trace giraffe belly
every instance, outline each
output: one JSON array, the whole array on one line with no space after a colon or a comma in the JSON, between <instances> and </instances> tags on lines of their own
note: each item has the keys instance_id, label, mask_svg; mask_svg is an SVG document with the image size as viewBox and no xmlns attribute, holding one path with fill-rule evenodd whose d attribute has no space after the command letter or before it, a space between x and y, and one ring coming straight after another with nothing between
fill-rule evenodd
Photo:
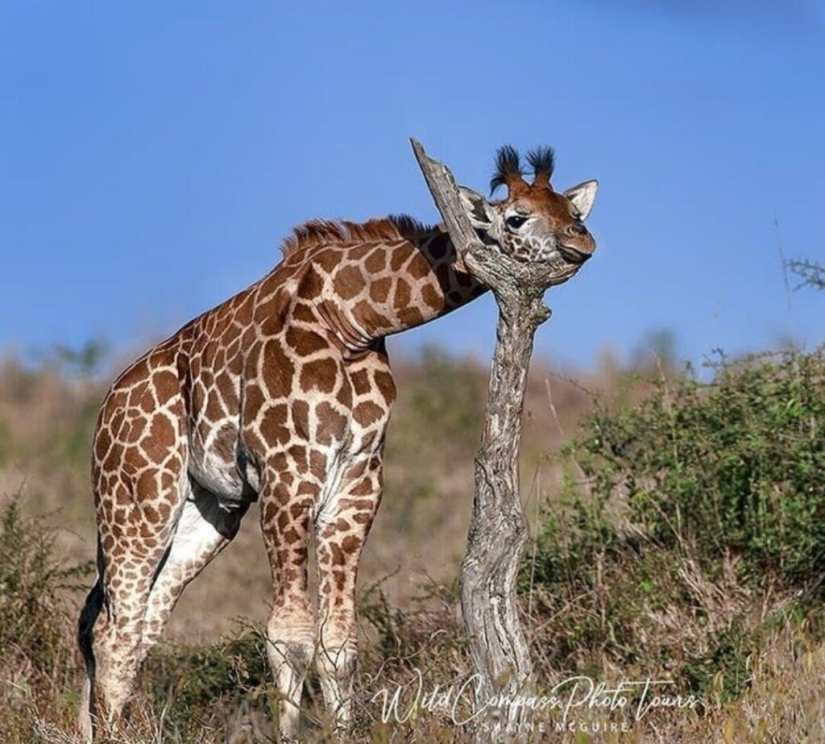
<instances>
[{"instance_id":1,"label":"giraffe belly","mask_svg":"<svg viewBox=\"0 0 825 744\"><path fill-rule=\"evenodd\" d=\"M190 438L190 455L188 471L193 480L203 488L213 494L222 508L229 509L239 508L246 505L257 496L256 491L240 471L238 465L238 439L237 430L226 427L204 441L196 435Z\"/></svg>"}]
</instances>

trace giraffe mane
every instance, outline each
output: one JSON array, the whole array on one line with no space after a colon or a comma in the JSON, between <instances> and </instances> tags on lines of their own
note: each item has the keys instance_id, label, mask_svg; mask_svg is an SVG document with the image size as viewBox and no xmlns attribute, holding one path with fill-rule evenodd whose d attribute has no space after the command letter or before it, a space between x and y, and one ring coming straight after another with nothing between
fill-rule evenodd
<instances>
[{"instance_id":1,"label":"giraffe mane","mask_svg":"<svg viewBox=\"0 0 825 744\"><path fill-rule=\"evenodd\" d=\"M311 248L323 245L333 245L343 247L357 243L372 242L393 242L407 240L413 241L418 237L432 233L432 228L407 215L392 215L386 218L374 218L362 223L343 220L311 220L294 228L291 235L284 240L281 248L283 256L287 257Z\"/></svg>"}]
</instances>

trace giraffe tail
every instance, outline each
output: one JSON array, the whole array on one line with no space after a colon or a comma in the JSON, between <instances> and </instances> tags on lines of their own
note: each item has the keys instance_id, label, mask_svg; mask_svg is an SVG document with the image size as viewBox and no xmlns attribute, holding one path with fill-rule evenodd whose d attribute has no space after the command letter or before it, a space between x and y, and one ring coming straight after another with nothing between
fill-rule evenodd
<instances>
[{"instance_id":1,"label":"giraffe tail","mask_svg":"<svg viewBox=\"0 0 825 744\"><path fill-rule=\"evenodd\" d=\"M105 597L103 587L104 564L102 558L102 549L98 538L97 547L97 578L87 597L79 618L77 641L85 664L86 674L82 694L79 715L80 730L84 741L92 741L92 717L94 713L94 698L95 658L93 648L94 635L93 630L98 617L105 603Z\"/></svg>"}]
</instances>

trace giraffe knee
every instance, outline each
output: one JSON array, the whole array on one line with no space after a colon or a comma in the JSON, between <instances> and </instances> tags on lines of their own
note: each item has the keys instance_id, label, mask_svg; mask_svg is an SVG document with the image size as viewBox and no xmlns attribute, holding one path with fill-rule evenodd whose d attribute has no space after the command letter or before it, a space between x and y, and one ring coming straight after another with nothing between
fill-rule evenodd
<instances>
[{"instance_id":1,"label":"giraffe knee","mask_svg":"<svg viewBox=\"0 0 825 744\"><path fill-rule=\"evenodd\" d=\"M311 662L315 649L314 628L311 616L308 614L301 618L291 618L291 622L275 615L270 618L267 627L267 646L269 658L272 666L276 669L285 664L297 673L303 674Z\"/></svg>"},{"instance_id":2,"label":"giraffe knee","mask_svg":"<svg viewBox=\"0 0 825 744\"><path fill-rule=\"evenodd\" d=\"M334 679L343 682L350 680L354 677L357 665L358 654L357 639L353 636L340 639L330 638L320 640L318 645L316 665L321 676Z\"/></svg>"},{"instance_id":3,"label":"giraffe knee","mask_svg":"<svg viewBox=\"0 0 825 744\"><path fill-rule=\"evenodd\" d=\"M357 668L358 651L355 633L339 636L328 634L319 641L316 662L319 678L326 705L335 718L337 727L344 729L349 725L351 718L351 703L353 686Z\"/></svg>"},{"instance_id":4,"label":"giraffe knee","mask_svg":"<svg viewBox=\"0 0 825 744\"><path fill-rule=\"evenodd\" d=\"M354 647L342 647L335 651L325 648L319 649L316 664L321 684L327 699L327 704L334 710L338 710L349 699L356 674L358 657L358 650Z\"/></svg>"},{"instance_id":5,"label":"giraffe knee","mask_svg":"<svg viewBox=\"0 0 825 744\"><path fill-rule=\"evenodd\" d=\"M276 708L278 712L278 726L282 737L290 740L298 734L302 692L306 672L315 652L314 616L308 602L296 601L292 603L278 604L273 610L267 625L267 653L277 689L279 703Z\"/></svg>"},{"instance_id":6,"label":"giraffe knee","mask_svg":"<svg viewBox=\"0 0 825 744\"><path fill-rule=\"evenodd\" d=\"M310 648L314 647L315 629L315 614L308 598L303 597L279 601L275 603L270 613L267 623L267 634L270 641Z\"/></svg>"}]
</instances>

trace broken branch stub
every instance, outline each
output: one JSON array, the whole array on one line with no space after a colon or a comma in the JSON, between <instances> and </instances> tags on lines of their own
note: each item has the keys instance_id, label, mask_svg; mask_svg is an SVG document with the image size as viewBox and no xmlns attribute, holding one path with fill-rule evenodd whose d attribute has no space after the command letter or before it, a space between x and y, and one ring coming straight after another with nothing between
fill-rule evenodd
<instances>
[{"instance_id":1,"label":"broken branch stub","mask_svg":"<svg viewBox=\"0 0 825 744\"><path fill-rule=\"evenodd\" d=\"M461 199L457 184L451 172L444 164L429 157L419 141L412 137L411 142L413 150L432 196L443 218L448 232L455 246L459 258L464 259L469 255L484 249L484 245L478 237L461 204Z\"/></svg>"},{"instance_id":2,"label":"broken branch stub","mask_svg":"<svg viewBox=\"0 0 825 744\"><path fill-rule=\"evenodd\" d=\"M443 163L429 157L419 141L411 137L412 148L434 201L442 217L459 259L470 273L494 292L501 308L508 315L516 309L512 305L517 304L521 312L529 311L539 324L550 317L550 311L541 300L546 289L554 283L555 275L552 268L538 264L527 264L513 259L493 246L486 245L479 239L463 207L459 190L453 174Z\"/></svg>"}]
</instances>

